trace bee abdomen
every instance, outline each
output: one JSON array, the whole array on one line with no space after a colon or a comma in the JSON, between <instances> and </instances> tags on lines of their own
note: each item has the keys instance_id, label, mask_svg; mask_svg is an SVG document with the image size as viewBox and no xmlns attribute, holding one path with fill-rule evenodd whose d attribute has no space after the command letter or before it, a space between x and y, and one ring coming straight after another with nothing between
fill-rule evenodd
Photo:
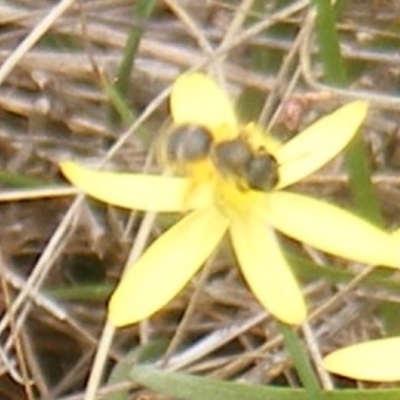
<instances>
[{"instance_id":1,"label":"bee abdomen","mask_svg":"<svg viewBox=\"0 0 400 400\"><path fill-rule=\"evenodd\" d=\"M176 128L171 132L169 134L168 139L164 151L164 155L169 162L176 163L198 161L207 157L211 148L213 140L210 132L205 127L190 125L183 125Z\"/></svg>"},{"instance_id":2,"label":"bee abdomen","mask_svg":"<svg viewBox=\"0 0 400 400\"><path fill-rule=\"evenodd\" d=\"M277 162L275 158L269 154L264 153L254 155L248 164L245 175L245 179L251 189L259 190L264 191L272 189L276 185L278 181L278 173Z\"/></svg>"},{"instance_id":3,"label":"bee abdomen","mask_svg":"<svg viewBox=\"0 0 400 400\"><path fill-rule=\"evenodd\" d=\"M264 191L272 189L276 184L278 180L277 169L277 163L274 157L268 153L265 149L261 148L254 150L251 147L241 136L232 140L219 143L214 147L211 156L217 171L221 172L223 176L233 179L240 189L250 189Z\"/></svg>"}]
</instances>

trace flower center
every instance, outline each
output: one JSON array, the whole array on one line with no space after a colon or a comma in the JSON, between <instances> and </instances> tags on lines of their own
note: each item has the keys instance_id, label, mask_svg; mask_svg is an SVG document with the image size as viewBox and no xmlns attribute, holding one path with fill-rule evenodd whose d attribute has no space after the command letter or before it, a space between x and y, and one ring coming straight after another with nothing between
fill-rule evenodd
<instances>
[{"instance_id":1,"label":"flower center","mask_svg":"<svg viewBox=\"0 0 400 400\"><path fill-rule=\"evenodd\" d=\"M252 211L253 206L258 202L257 198L262 193L247 189L239 189L235 182L227 180L222 177L218 177L215 181L214 191L213 196L214 196L213 200L215 205L219 210L223 214L229 219L237 218L242 216L246 218Z\"/></svg>"}]
</instances>

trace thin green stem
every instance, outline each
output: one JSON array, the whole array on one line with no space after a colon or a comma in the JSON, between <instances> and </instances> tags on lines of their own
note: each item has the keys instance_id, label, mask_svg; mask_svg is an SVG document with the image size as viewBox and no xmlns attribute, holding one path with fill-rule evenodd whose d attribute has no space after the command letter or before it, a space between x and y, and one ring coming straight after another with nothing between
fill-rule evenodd
<instances>
[{"instance_id":1,"label":"thin green stem","mask_svg":"<svg viewBox=\"0 0 400 400\"><path fill-rule=\"evenodd\" d=\"M368 163L368 154L361 137L357 137L349 148L345 155L345 160L346 166L349 176L350 185L356 209L360 214L372 222L382 226L383 220L380 210L379 202L370 179L371 173L371 169ZM321 61L324 67L326 81L332 85L344 87L348 86L349 82L346 70L345 63L341 54L338 35L335 24L336 20L335 9L329 0L311 0L317 9L316 26L316 30L319 46Z\"/></svg>"},{"instance_id":2,"label":"thin green stem","mask_svg":"<svg viewBox=\"0 0 400 400\"><path fill-rule=\"evenodd\" d=\"M153 11L158 0L138 0L135 8L134 17L137 22L133 24L128 37L124 51L124 57L120 65L117 76L116 87L119 93L125 97L129 92L129 83L131 72L133 67L140 41L144 31L146 23Z\"/></svg>"},{"instance_id":3,"label":"thin green stem","mask_svg":"<svg viewBox=\"0 0 400 400\"><path fill-rule=\"evenodd\" d=\"M157 0L138 0L135 5L133 16L134 22L130 30L124 49L123 58L118 70L114 88L116 90L111 90L111 88L106 86L107 92L110 96L110 100L114 108L111 112L110 119L116 123L118 114L123 123L130 123L134 114L133 112L127 113L127 99L129 98L130 90L130 80L140 41L145 30L146 24L154 9L157 3Z\"/></svg>"},{"instance_id":4,"label":"thin green stem","mask_svg":"<svg viewBox=\"0 0 400 400\"><path fill-rule=\"evenodd\" d=\"M279 331L283 336L285 347L289 352L290 354L297 372L302 383L309 396L308 398L314 400L323 400L323 393L317 377L311 364L308 356L304 349L304 345L300 340L293 328L285 324L278 322Z\"/></svg>"}]
</instances>

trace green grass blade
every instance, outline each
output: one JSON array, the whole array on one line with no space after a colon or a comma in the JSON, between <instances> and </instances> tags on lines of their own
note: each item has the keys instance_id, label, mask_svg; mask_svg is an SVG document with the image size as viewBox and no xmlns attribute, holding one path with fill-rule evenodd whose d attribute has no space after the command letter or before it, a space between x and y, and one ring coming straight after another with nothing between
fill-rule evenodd
<instances>
[{"instance_id":1,"label":"green grass blade","mask_svg":"<svg viewBox=\"0 0 400 400\"><path fill-rule=\"evenodd\" d=\"M319 46L320 57L324 67L325 77L328 83L338 86L346 86L348 83L344 60L341 55L338 36L335 25L336 23L334 8L329 0L312 0L317 9L316 26L317 38Z\"/></svg>"},{"instance_id":2,"label":"green grass blade","mask_svg":"<svg viewBox=\"0 0 400 400\"><path fill-rule=\"evenodd\" d=\"M368 154L361 138L356 138L348 150L345 155L346 166L349 176L350 185L357 212L372 222L382 226L383 220L380 210L379 202L370 179L371 173L371 169L368 163ZM321 61L324 67L326 81L330 84L342 87L349 85L345 64L340 51L339 40L335 25L336 20L335 15L335 11L330 0L312 0L317 10L316 30L319 46Z\"/></svg>"},{"instance_id":3,"label":"green grass blade","mask_svg":"<svg viewBox=\"0 0 400 400\"><path fill-rule=\"evenodd\" d=\"M139 365L132 368L130 374L130 378L137 383L141 384L159 393L184 400L295 400L317 400L311 397L308 392L303 389L277 387L266 385L256 385L232 382L225 382L210 378L199 377L187 374L179 373L172 373L164 372L148 366ZM321 394L323 400L398 400L400 397L400 389L373 389L359 390L355 389L349 390L341 390L323 391Z\"/></svg>"},{"instance_id":4,"label":"green grass blade","mask_svg":"<svg viewBox=\"0 0 400 400\"><path fill-rule=\"evenodd\" d=\"M138 0L136 5L134 14L137 24L133 25L129 33L128 39L124 51L124 56L118 71L116 85L117 91L125 98L129 93L129 83L131 72L133 68L139 44L145 28L146 22L151 15L157 3L157 0Z\"/></svg>"},{"instance_id":5,"label":"green grass blade","mask_svg":"<svg viewBox=\"0 0 400 400\"><path fill-rule=\"evenodd\" d=\"M307 354L304 349L304 345L300 340L295 331L289 326L278 322L278 328L284 339L285 348L289 351L290 355L300 379L310 399L317 400L323 400L321 388L319 382L311 365Z\"/></svg>"},{"instance_id":6,"label":"green grass blade","mask_svg":"<svg viewBox=\"0 0 400 400\"><path fill-rule=\"evenodd\" d=\"M45 187L53 184L40 179L30 177L17 172L13 172L2 169L0 169L0 183L8 187L13 188L36 188Z\"/></svg>"},{"instance_id":7,"label":"green grass blade","mask_svg":"<svg viewBox=\"0 0 400 400\"><path fill-rule=\"evenodd\" d=\"M270 386L259 386L219 381L214 379L204 378L178 373L166 373L150 367L140 366L135 366L131 371L130 377L136 382L146 386L157 392L181 399L190 400L285 400L305 400L311 399L306 396L306 392L300 389L279 388Z\"/></svg>"},{"instance_id":8,"label":"green grass blade","mask_svg":"<svg viewBox=\"0 0 400 400\"><path fill-rule=\"evenodd\" d=\"M123 58L118 70L114 87L110 88L111 85L105 85L106 92L109 96L113 108L110 113L110 118L112 122L118 121L118 115L123 125L132 121L134 113L129 113L127 104L130 93L130 79L140 42L146 27L146 23L154 10L158 0L138 0L135 5L133 15L135 23L133 23L128 35L123 54Z\"/></svg>"}]
</instances>

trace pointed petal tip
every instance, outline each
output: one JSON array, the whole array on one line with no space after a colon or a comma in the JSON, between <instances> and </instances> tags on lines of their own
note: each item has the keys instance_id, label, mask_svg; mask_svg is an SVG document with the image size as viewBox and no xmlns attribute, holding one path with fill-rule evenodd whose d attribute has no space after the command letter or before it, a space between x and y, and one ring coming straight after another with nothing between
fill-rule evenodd
<instances>
[{"instance_id":1,"label":"pointed petal tip","mask_svg":"<svg viewBox=\"0 0 400 400\"><path fill-rule=\"evenodd\" d=\"M201 72L188 72L182 74L177 77L173 84L173 89L180 86L181 85L187 85L189 81L189 84L195 82L200 84L209 83L209 81L213 81L208 76Z\"/></svg>"},{"instance_id":2,"label":"pointed petal tip","mask_svg":"<svg viewBox=\"0 0 400 400\"><path fill-rule=\"evenodd\" d=\"M126 272L114 292L109 303L109 318L114 326L119 327L129 325L148 318L163 308L181 291L200 268L204 262L218 245L227 230L227 220L218 210L210 208L195 211L185 217L158 238Z\"/></svg>"},{"instance_id":3,"label":"pointed petal tip","mask_svg":"<svg viewBox=\"0 0 400 400\"><path fill-rule=\"evenodd\" d=\"M337 155L345 148L355 135L366 116L368 109L368 103L364 101L354 101L343 106L337 109L333 112L320 118L296 136L277 149L275 155L280 165L279 172L279 180L278 189L285 187L297 182L307 176L316 171Z\"/></svg>"},{"instance_id":4,"label":"pointed petal tip","mask_svg":"<svg viewBox=\"0 0 400 400\"><path fill-rule=\"evenodd\" d=\"M339 119L343 118L348 117L355 120L356 124L360 124L365 118L367 114L369 106L369 102L362 100L356 100L345 104L338 108L330 114L325 117L320 118L322 119L330 116L334 116L334 118Z\"/></svg>"},{"instance_id":5,"label":"pointed petal tip","mask_svg":"<svg viewBox=\"0 0 400 400\"><path fill-rule=\"evenodd\" d=\"M361 113L366 114L368 110L369 104L367 101L361 100L358 100L351 102L344 106L343 107L353 108L357 110Z\"/></svg>"},{"instance_id":6,"label":"pointed petal tip","mask_svg":"<svg viewBox=\"0 0 400 400\"><path fill-rule=\"evenodd\" d=\"M307 309L301 289L281 249L273 231L261 219L251 217L244 219L238 219L231 223L230 231L234 249L245 279L251 290L262 306L276 318L289 325L297 325L303 322L307 316Z\"/></svg>"},{"instance_id":7,"label":"pointed petal tip","mask_svg":"<svg viewBox=\"0 0 400 400\"><path fill-rule=\"evenodd\" d=\"M351 116L358 117L359 123L360 124L363 122L367 115L369 107L369 103L366 101L361 100L357 100L347 104L338 109L336 112Z\"/></svg>"},{"instance_id":8,"label":"pointed petal tip","mask_svg":"<svg viewBox=\"0 0 400 400\"><path fill-rule=\"evenodd\" d=\"M184 178L161 175L155 175L125 172L100 171L82 166L72 161L65 161L59 164L61 171L70 182L86 194L98 200L117 206L129 209L133 209L146 211L167 212L180 212L185 211L202 206L209 203L209 190L197 191L192 195L188 191L191 186L191 180Z\"/></svg>"},{"instance_id":9,"label":"pointed petal tip","mask_svg":"<svg viewBox=\"0 0 400 400\"><path fill-rule=\"evenodd\" d=\"M121 307L116 301L113 301L113 296L110 300L108 308L108 318L112 325L116 328L122 328L131 325L135 324L140 321L144 320L152 315L151 314L147 315L141 315L130 312L129 315L125 312L125 307Z\"/></svg>"},{"instance_id":10,"label":"pointed petal tip","mask_svg":"<svg viewBox=\"0 0 400 400\"><path fill-rule=\"evenodd\" d=\"M146 319L152 316L152 314L146 315L142 315L130 313L128 316L123 307L110 301L108 311L108 318L114 327L118 328L122 328L137 323ZM307 316L307 311L305 305L302 307L296 307L296 310L287 310L286 312L282 313L275 314L274 317L280 321L288 325L295 326L302 324L306 320Z\"/></svg>"},{"instance_id":11,"label":"pointed petal tip","mask_svg":"<svg viewBox=\"0 0 400 400\"><path fill-rule=\"evenodd\" d=\"M400 268L400 240L394 236L346 210L329 203L308 196L286 191L281 191L268 194L267 219L278 230L290 237L333 255L344 258L374 265L380 265L393 268Z\"/></svg>"},{"instance_id":12,"label":"pointed petal tip","mask_svg":"<svg viewBox=\"0 0 400 400\"><path fill-rule=\"evenodd\" d=\"M60 169L64 176L68 177L72 173L76 172L78 168L79 170L79 165L74 162L70 160L64 160L66 161L62 161L58 164Z\"/></svg>"},{"instance_id":13,"label":"pointed petal tip","mask_svg":"<svg viewBox=\"0 0 400 400\"><path fill-rule=\"evenodd\" d=\"M279 315L275 315L276 318L285 323L289 325L296 326L301 324L306 321L307 315L307 311L305 303L303 301L303 304L299 304L293 309L287 311Z\"/></svg>"}]
</instances>

